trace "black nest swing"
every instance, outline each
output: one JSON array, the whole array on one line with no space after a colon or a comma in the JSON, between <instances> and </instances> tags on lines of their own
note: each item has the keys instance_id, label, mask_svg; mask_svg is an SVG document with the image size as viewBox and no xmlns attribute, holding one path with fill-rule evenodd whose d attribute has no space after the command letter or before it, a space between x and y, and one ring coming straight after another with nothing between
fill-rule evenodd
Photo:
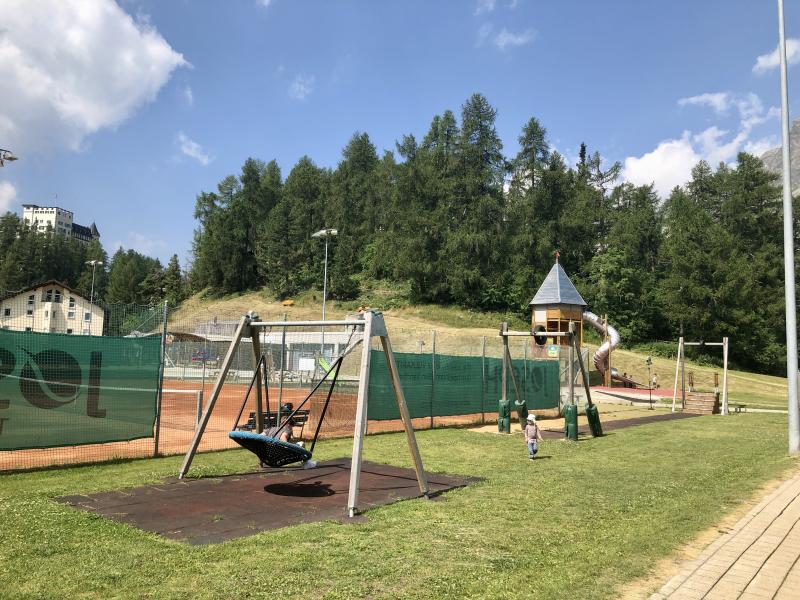
<instances>
[{"instance_id":1,"label":"black nest swing","mask_svg":"<svg viewBox=\"0 0 800 600\"><path fill-rule=\"evenodd\" d=\"M238 425L256 379L259 369L263 369L267 416L271 418L265 356L261 355L238 414L234 428L229 434L229 438L244 448L254 453L259 459L261 467L271 467L276 468L300 462L304 463L310 460L338 377L341 364L344 356L339 356L331 367L298 406L291 411L282 422L278 422L276 426L267 430L271 435L238 430ZM332 372L326 399L312 440L308 449L297 444L276 439L283 428L290 427L295 416L328 378Z\"/></svg>"}]
</instances>

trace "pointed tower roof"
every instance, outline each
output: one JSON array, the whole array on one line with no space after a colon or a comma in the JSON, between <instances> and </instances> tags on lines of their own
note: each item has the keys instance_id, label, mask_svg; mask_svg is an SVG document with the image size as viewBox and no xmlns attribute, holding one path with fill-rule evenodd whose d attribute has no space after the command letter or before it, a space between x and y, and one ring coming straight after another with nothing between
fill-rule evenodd
<instances>
[{"instance_id":1,"label":"pointed tower roof","mask_svg":"<svg viewBox=\"0 0 800 600\"><path fill-rule=\"evenodd\" d=\"M558 262L556 262L539 288L529 306L559 304L565 304L587 306L587 304L582 297Z\"/></svg>"}]
</instances>

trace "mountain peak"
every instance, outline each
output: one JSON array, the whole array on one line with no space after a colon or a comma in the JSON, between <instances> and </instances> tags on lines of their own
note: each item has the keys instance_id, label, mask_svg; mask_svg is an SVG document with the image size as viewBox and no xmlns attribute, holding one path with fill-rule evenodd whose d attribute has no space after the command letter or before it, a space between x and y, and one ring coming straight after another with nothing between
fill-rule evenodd
<instances>
[{"instance_id":1,"label":"mountain peak","mask_svg":"<svg viewBox=\"0 0 800 600\"><path fill-rule=\"evenodd\" d=\"M800 193L800 118L794 120L791 124L789 137L791 154L790 159L791 171L791 178L794 194ZM782 174L782 147L778 146L765 152L761 157L766 168L771 171Z\"/></svg>"}]
</instances>

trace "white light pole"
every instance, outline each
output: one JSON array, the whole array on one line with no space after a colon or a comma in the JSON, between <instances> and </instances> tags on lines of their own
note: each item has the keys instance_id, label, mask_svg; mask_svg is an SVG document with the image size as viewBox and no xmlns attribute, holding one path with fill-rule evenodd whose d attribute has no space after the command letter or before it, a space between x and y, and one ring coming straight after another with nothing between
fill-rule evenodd
<instances>
[{"instance_id":1,"label":"white light pole","mask_svg":"<svg viewBox=\"0 0 800 600\"><path fill-rule=\"evenodd\" d=\"M90 297L90 305L93 301L93 294L95 279L95 272L96 266L102 266L104 263L98 260L92 260L86 262L87 265L92 265L92 279Z\"/></svg>"},{"instance_id":2,"label":"white light pole","mask_svg":"<svg viewBox=\"0 0 800 600\"><path fill-rule=\"evenodd\" d=\"M798 361L795 292L795 270L793 240L793 220L791 174L789 127L788 86L783 0L778 0L779 24L779 46L778 51L780 60L781 80L782 151L784 250L786 343L787 347L788 421L789 425L788 429L789 453L794 454L800 453L800 411L798 405Z\"/></svg>"},{"instance_id":3,"label":"white light pole","mask_svg":"<svg viewBox=\"0 0 800 600\"><path fill-rule=\"evenodd\" d=\"M6 161L11 162L19 159L9 150L0 148L0 167L3 167Z\"/></svg>"},{"instance_id":4,"label":"white light pole","mask_svg":"<svg viewBox=\"0 0 800 600\"><path fill-rule=\"evenodd\" d=\"M312 238L325 238L325 248L323 288L322 320L326 321L326 308L327 286L327 273L328 251L328 245L329 237L338 235L338 230L331 228L324 228L312 234ZM324 359L324 327L323 325L321 336L321 354Z\"/></svg>"}]
</instances>

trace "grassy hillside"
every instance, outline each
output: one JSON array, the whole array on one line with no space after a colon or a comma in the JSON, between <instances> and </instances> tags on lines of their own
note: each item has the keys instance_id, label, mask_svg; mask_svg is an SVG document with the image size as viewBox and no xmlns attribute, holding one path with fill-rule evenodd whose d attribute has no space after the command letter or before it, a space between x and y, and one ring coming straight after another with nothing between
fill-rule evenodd
<instances>
[{"instance_id":1,"label":"grassy hillside","mask_svg":"<svg viewBox=\"0 0 800 600\"><path fill-rule=\"evenodd\" d=\"M479 312L457 307L433 305L406 305L394 290L371 289L364 302L368 307L383 308L395 350L416 353L422 346L423 352L430 352L435 330L437 353L479 356L485 336L487 356L500 356L501 344L498 332L501 321L508 321L511 329L523 330L529 327L528 322L513 314ZM223 320L235 319L253 309L264 320L281 320L284 314L291 320L322 318L321 293L311 291L294 298L294 305L287 306L262 292L253 292L237 296L208 299L195 296L186 301L170 318L170 328L192 330L195 324L216 319ZM754 407L786 409L786 379L779 377L729 370L729 401ZM621 348L612 354L612 366L644 385L648 381L646 354ZM696 390L712 391L715 371L722 380L722 367L702 365L686 360L687 384L688 374L693 373ZM660 388L672 389L675 376L675 360L654 356L651 373L657 374ZM328 319L343 318L357 309L360 303L328 301L326 309ZM585 343L591 353L596 349L597 343ZM521 356L521 350L517 347L514 354Z\"/></svg>"}]
</instances>

